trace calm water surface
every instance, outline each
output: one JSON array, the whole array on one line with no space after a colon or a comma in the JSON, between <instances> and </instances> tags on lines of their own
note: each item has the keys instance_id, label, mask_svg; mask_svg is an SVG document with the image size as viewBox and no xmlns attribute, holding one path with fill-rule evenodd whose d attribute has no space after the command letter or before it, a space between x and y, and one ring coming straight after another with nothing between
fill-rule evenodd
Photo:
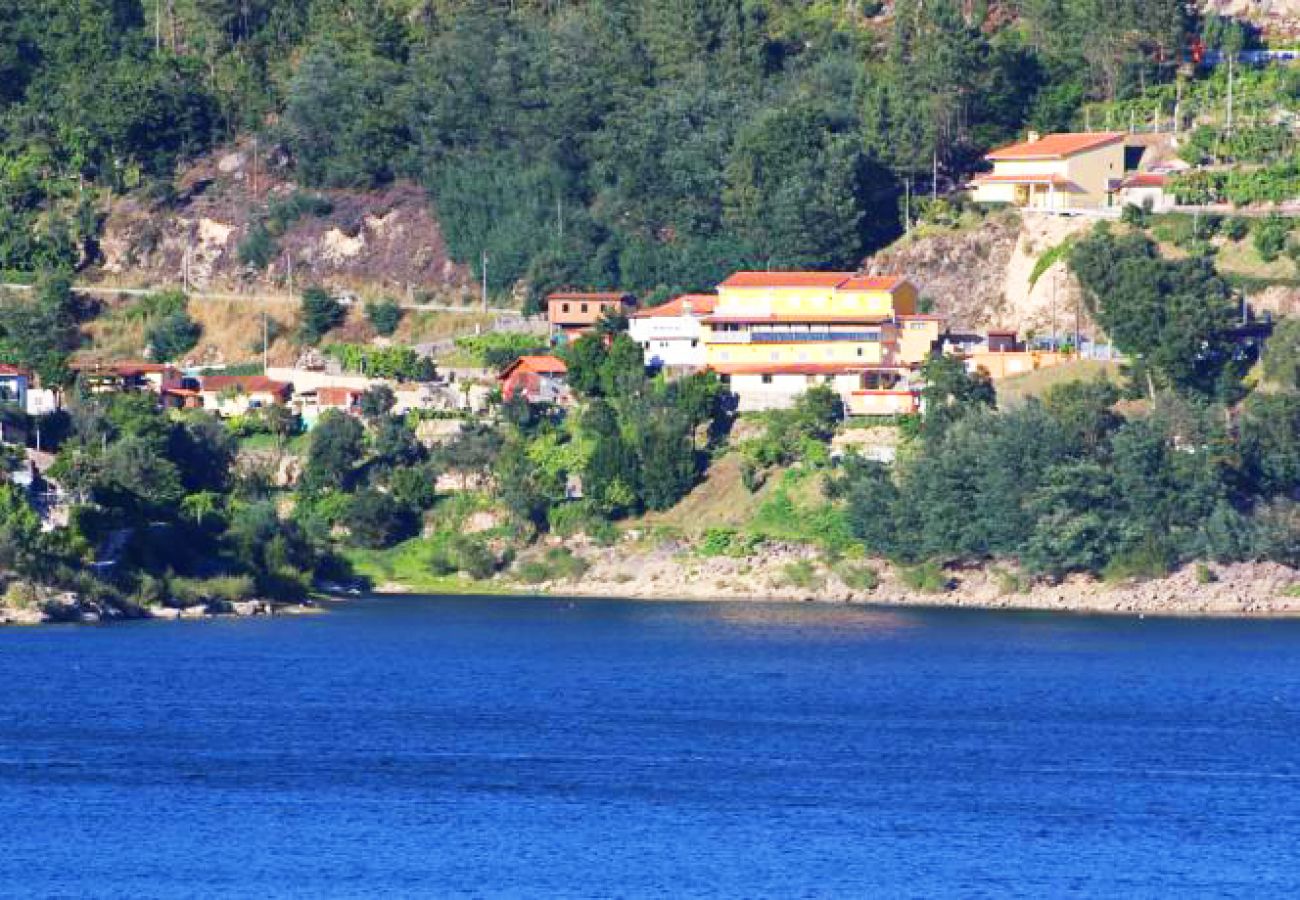
<instances>
[{"instance_id":1,"label":"calm water surface","mask_svg":"<svg viewBox=\"0 0 1300 900\"><path fill-rule=\"evenodd\" d=\"M1300 887L1300 622L1196 622L879 610L801 605L677 604L401 598L355 602L324 616L288 619L2 630L0 635L0 895L25 897L684 896L1298 895Z\"/></svg>"}]
</instances>

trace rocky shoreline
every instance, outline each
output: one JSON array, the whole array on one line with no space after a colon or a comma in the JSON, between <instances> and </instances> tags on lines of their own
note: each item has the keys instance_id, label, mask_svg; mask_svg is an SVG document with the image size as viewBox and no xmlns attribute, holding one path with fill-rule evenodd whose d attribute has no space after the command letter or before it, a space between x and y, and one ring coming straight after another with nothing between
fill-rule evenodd
<instances>
[{"instance_id":1,"label":"rocky shoreline","mask_svg":"<svg viewBox=\"0 0 1300 900\"><path fill-rule=\"evenodd\" d=\"M256 599L241 602L198 604L182 607L155 605L141 606L108 604L82 598L70 593L62 593L43 599L39 602L19 607L0 604L0 625L33 625L63 623L93 624L106 622L149 619L172 620L310 614L321 610L313 603L288 604Z\"/></svg>"},{"instance_id":2,"label":"rocky shoreline","mask_svg":"<svg viewBox=\"0 0 1300 900\"><path fill-rule=\"evenodd\" d=\"M837 602L898 606L1028 610L1098 614L1229 617L1300 617L1300 571L1274 563L1207 564L1188 566L1159 579L1112 584L1084 576L1071 576L1058 584L1032 583L1012 568L993 564L943 570L943 589L920 590L905 583L903 571L883 560L863 560L860 565L870 569L879 582L873 587L851 587L834 567L819 566L815 550L798 544L765 544L760 552L746 557L701 557L684 546L669 544L646 550L630 550L625 546L572 548L589 566L582 578L539 584L540 591L557 595L643 599ZM791 566L810 576L810 583L790 584Z\"/></svg>"}]
</instances>

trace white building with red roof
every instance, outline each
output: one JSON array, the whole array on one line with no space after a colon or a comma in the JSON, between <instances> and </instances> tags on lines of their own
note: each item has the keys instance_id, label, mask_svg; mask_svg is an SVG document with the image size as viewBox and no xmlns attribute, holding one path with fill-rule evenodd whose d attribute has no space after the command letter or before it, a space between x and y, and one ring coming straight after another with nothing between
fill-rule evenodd
<instances>
[{"instance_id":1,"label":"white building with red roof","mask_svg":"<svg viewBox=\"0 0 1300 900\"><path fill-rule=\"evenodd\" d=\"M641 346L647 367L691 371L702 369L706 362L705 348L702 338L702 321L714 312L718 297L712 294L684 294L659 306L642 309L629 318L629 336Z\"/></svg>"},{"instance_id":2,"label":"white building with red roof","mask_svg":"<svg viewBox=\"0 0 1300 900\"><path fill-rule=\"evenodd\" d=\"M1027 209L1057 212L1104 208L1115 204L1116 194L1125 175L1125 133L1118 132L1059 133L1041 136L1031 131L1027 140L992 151L984 157L993 167L991 172L976 176L972 181L974 201L1005 204Z\"/></svg>"}]
</instances>

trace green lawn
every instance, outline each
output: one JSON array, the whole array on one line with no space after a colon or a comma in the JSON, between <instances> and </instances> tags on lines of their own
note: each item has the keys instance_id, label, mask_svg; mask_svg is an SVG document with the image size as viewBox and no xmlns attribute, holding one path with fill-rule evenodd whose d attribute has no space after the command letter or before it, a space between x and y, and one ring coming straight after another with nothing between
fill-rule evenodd
<instances>
[{"instance_id":1,"label":"green lawn","mask_svg":"<svg viewBox=\"0 0 1300 900\"><path fill-rule=\"evenodd\" d=\"M341 552L353 567L357 574L370 580L373 585L396 584L413 593L446 594L507 594L517 592L512 588L495 581L469 579L458 574L444 575L436 573L430 563L430 557L443 540L437 536L430 538L415 538L383 550L346 547Z\"/></svg>"}]
</instances>

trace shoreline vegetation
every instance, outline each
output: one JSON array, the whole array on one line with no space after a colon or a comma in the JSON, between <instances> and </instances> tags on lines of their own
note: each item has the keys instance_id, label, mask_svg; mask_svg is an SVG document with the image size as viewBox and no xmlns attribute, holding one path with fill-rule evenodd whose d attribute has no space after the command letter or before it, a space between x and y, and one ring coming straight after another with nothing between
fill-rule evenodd
<instances>
[{"instance_id":1,"label":"shoreline vegetation","mask_svg":"<svg viewBox=\"0 0 1300 900\"><path fill-rule=\"evenodd\" d=\"M1056 584L1033 582L1012 566L994 563L950 567L901 566L879 559L827 566L805 544L773 543L747 557L700 557L685 545L670 542L648 549L569 542L561 545L586 567L579 576L526 584L501 580L444 579L435 591L427 585L391 581L375 585L373 594L506 594L657 601L817 602L883 606L1032 611L1095 614L1260 618L1300 616L1300 571L1277 563L1196 563L1159 578L1113 581L1075 573Z\"/></svg>"}]
</instances>

